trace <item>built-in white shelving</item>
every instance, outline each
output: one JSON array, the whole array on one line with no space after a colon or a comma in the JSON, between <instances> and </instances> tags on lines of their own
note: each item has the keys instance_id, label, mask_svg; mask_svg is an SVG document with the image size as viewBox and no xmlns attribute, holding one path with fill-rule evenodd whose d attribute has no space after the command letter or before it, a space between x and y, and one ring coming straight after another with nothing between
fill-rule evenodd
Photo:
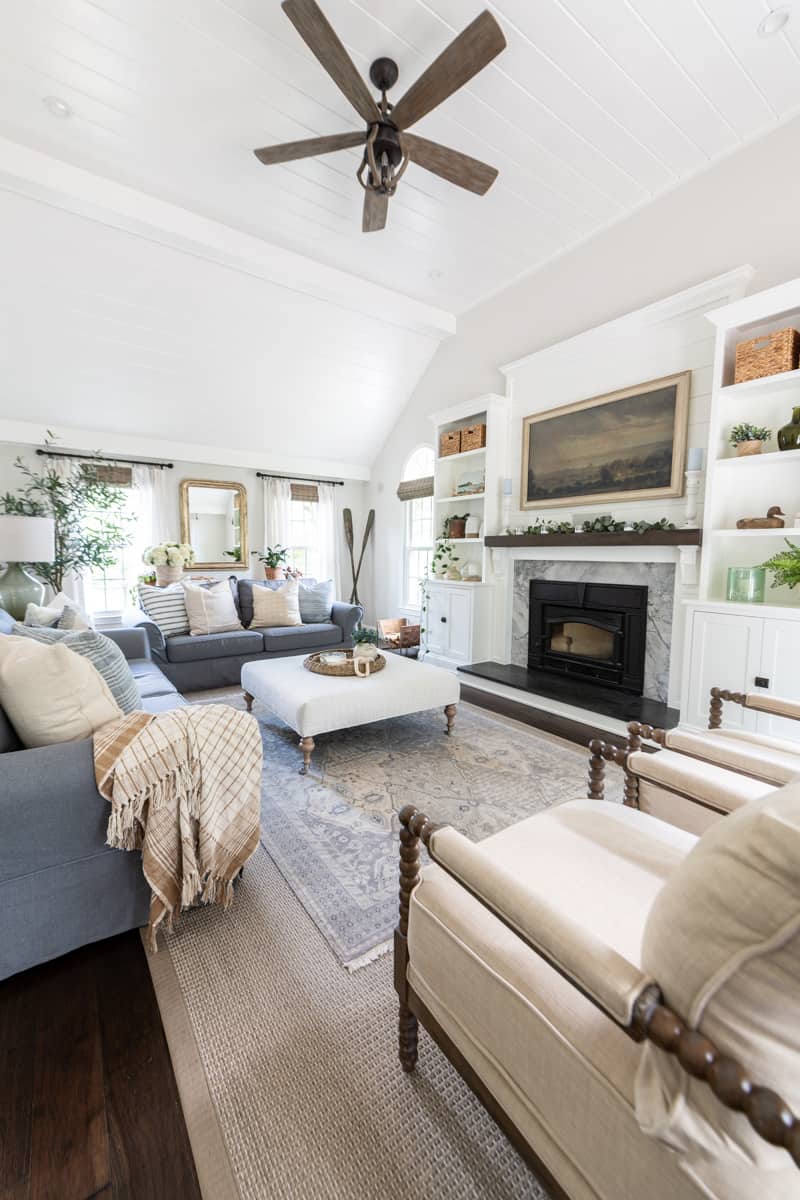
<instances>
[{"instance_id":1,"label":"built-in white shelving","mask_svg":"<svg viewBox=\"0 0 800 1200\"><path fill-rule=\"evenodd\" d=\"M437 462L442 464L462 461L486 455L486 447L483 447L475 449L444 456L438 455Z\"/></svg>"},{"instance_id":2,"label":"built-in white shelving","mask_svg":"<svg viewBox=\"0 0 800 1200\"><path fill-rule=\"evenodd\" d=\"M729 467L738 471L759 470L771 470L778 468L790 467L796 471L800 471L800 450L791 450L789 451L772 451L755 455L719 457L716 462L717 467Z\"/></svg>"},{"instance_id":3,"label":"built-in white shelving","mask_svg":"<svg viewBox=\"0 0 800 1200\"><path fill-rule=\"evenodd\" d=\"M470 501L483 500L486 492L472 493L454 496L436 497L435 502L441 504L457 503L462 504Z\"/></svg>"}]
</instances>

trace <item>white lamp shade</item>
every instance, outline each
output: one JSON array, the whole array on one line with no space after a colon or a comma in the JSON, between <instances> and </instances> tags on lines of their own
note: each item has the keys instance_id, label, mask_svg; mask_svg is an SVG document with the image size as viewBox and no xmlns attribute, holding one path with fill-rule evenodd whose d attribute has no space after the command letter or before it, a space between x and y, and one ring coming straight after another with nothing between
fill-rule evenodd
<instances>
[{"instance_id":1,"label":"white lamp shade","mask_svg":"<svg viewBox=\"0 0 800 1200\"><path fill-rule=\"evenodd\" d=\"M37 517L21 515L0 515L0 562L11 563L53 562L55 554L54 529L54 519L47 517Z\"/></svg>"}]
</instances>

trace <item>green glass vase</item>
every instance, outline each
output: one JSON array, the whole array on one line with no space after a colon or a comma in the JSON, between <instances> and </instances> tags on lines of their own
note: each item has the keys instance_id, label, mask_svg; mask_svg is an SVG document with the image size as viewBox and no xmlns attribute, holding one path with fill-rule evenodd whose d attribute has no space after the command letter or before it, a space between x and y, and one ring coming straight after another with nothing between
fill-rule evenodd
<instances>
[{"instance_id":1,"label":"green glass vase","mask_svg":"<svg viewBox=\"0 0 800 1200\"><path fill-rule=\"evenodd\" d=\"M792 420L778 431L777 436L780 451L800 449L800 407L794 407L792 413Z\"/></svg>"},{"instance_id":2,"label":"green glass vase","mask_svg":"<svg viewBox=\"0 0 800 1200\"><path fill-rule=\"evenodd\" d=\"M28 603L41 604L45 590L43 585L25 571L19 563L8 563L6 571L0 574L0 608L7 612L18 621L23 621Z\"/></svg>"}]
</instances>

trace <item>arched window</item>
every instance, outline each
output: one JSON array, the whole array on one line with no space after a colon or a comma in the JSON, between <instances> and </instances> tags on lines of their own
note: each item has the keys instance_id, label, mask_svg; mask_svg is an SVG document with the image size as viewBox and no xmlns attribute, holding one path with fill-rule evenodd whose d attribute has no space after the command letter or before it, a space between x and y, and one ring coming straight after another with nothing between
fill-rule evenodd
<instances>
[{"instance_id":1,"label":"arched window","mask_svg":"<svg viewBox=\"0 0 800 1200\"><path fill-rule=\"evenodd\" d=\"M402 606L418 611L421 603L420 585L427 572L434 544L434 503L432 494L411 499L405 502L403 597ZM404 483L433 477L435 456L430 446L420 446L413 451L406 462L402 477Z\"/></svg>"}]
</instances>

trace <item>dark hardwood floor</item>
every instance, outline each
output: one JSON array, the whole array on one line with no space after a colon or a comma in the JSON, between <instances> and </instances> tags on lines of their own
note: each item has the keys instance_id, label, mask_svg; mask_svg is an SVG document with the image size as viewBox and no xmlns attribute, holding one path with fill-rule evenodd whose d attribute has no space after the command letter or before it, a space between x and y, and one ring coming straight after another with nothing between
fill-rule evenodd
<instances>
[{"instance_id":1,"label":"dark hardwood floor","mask_svg":"<svg viewBox=\"0 0 800 1200\"><path fill-rule=\"evenodd\" d=\"M137 930L78 950L0 983L0 1200L87 1200L91 1197L123 1200L200 1200L200 1192L158 1008Z\"/></svg>"}]
</instances>

